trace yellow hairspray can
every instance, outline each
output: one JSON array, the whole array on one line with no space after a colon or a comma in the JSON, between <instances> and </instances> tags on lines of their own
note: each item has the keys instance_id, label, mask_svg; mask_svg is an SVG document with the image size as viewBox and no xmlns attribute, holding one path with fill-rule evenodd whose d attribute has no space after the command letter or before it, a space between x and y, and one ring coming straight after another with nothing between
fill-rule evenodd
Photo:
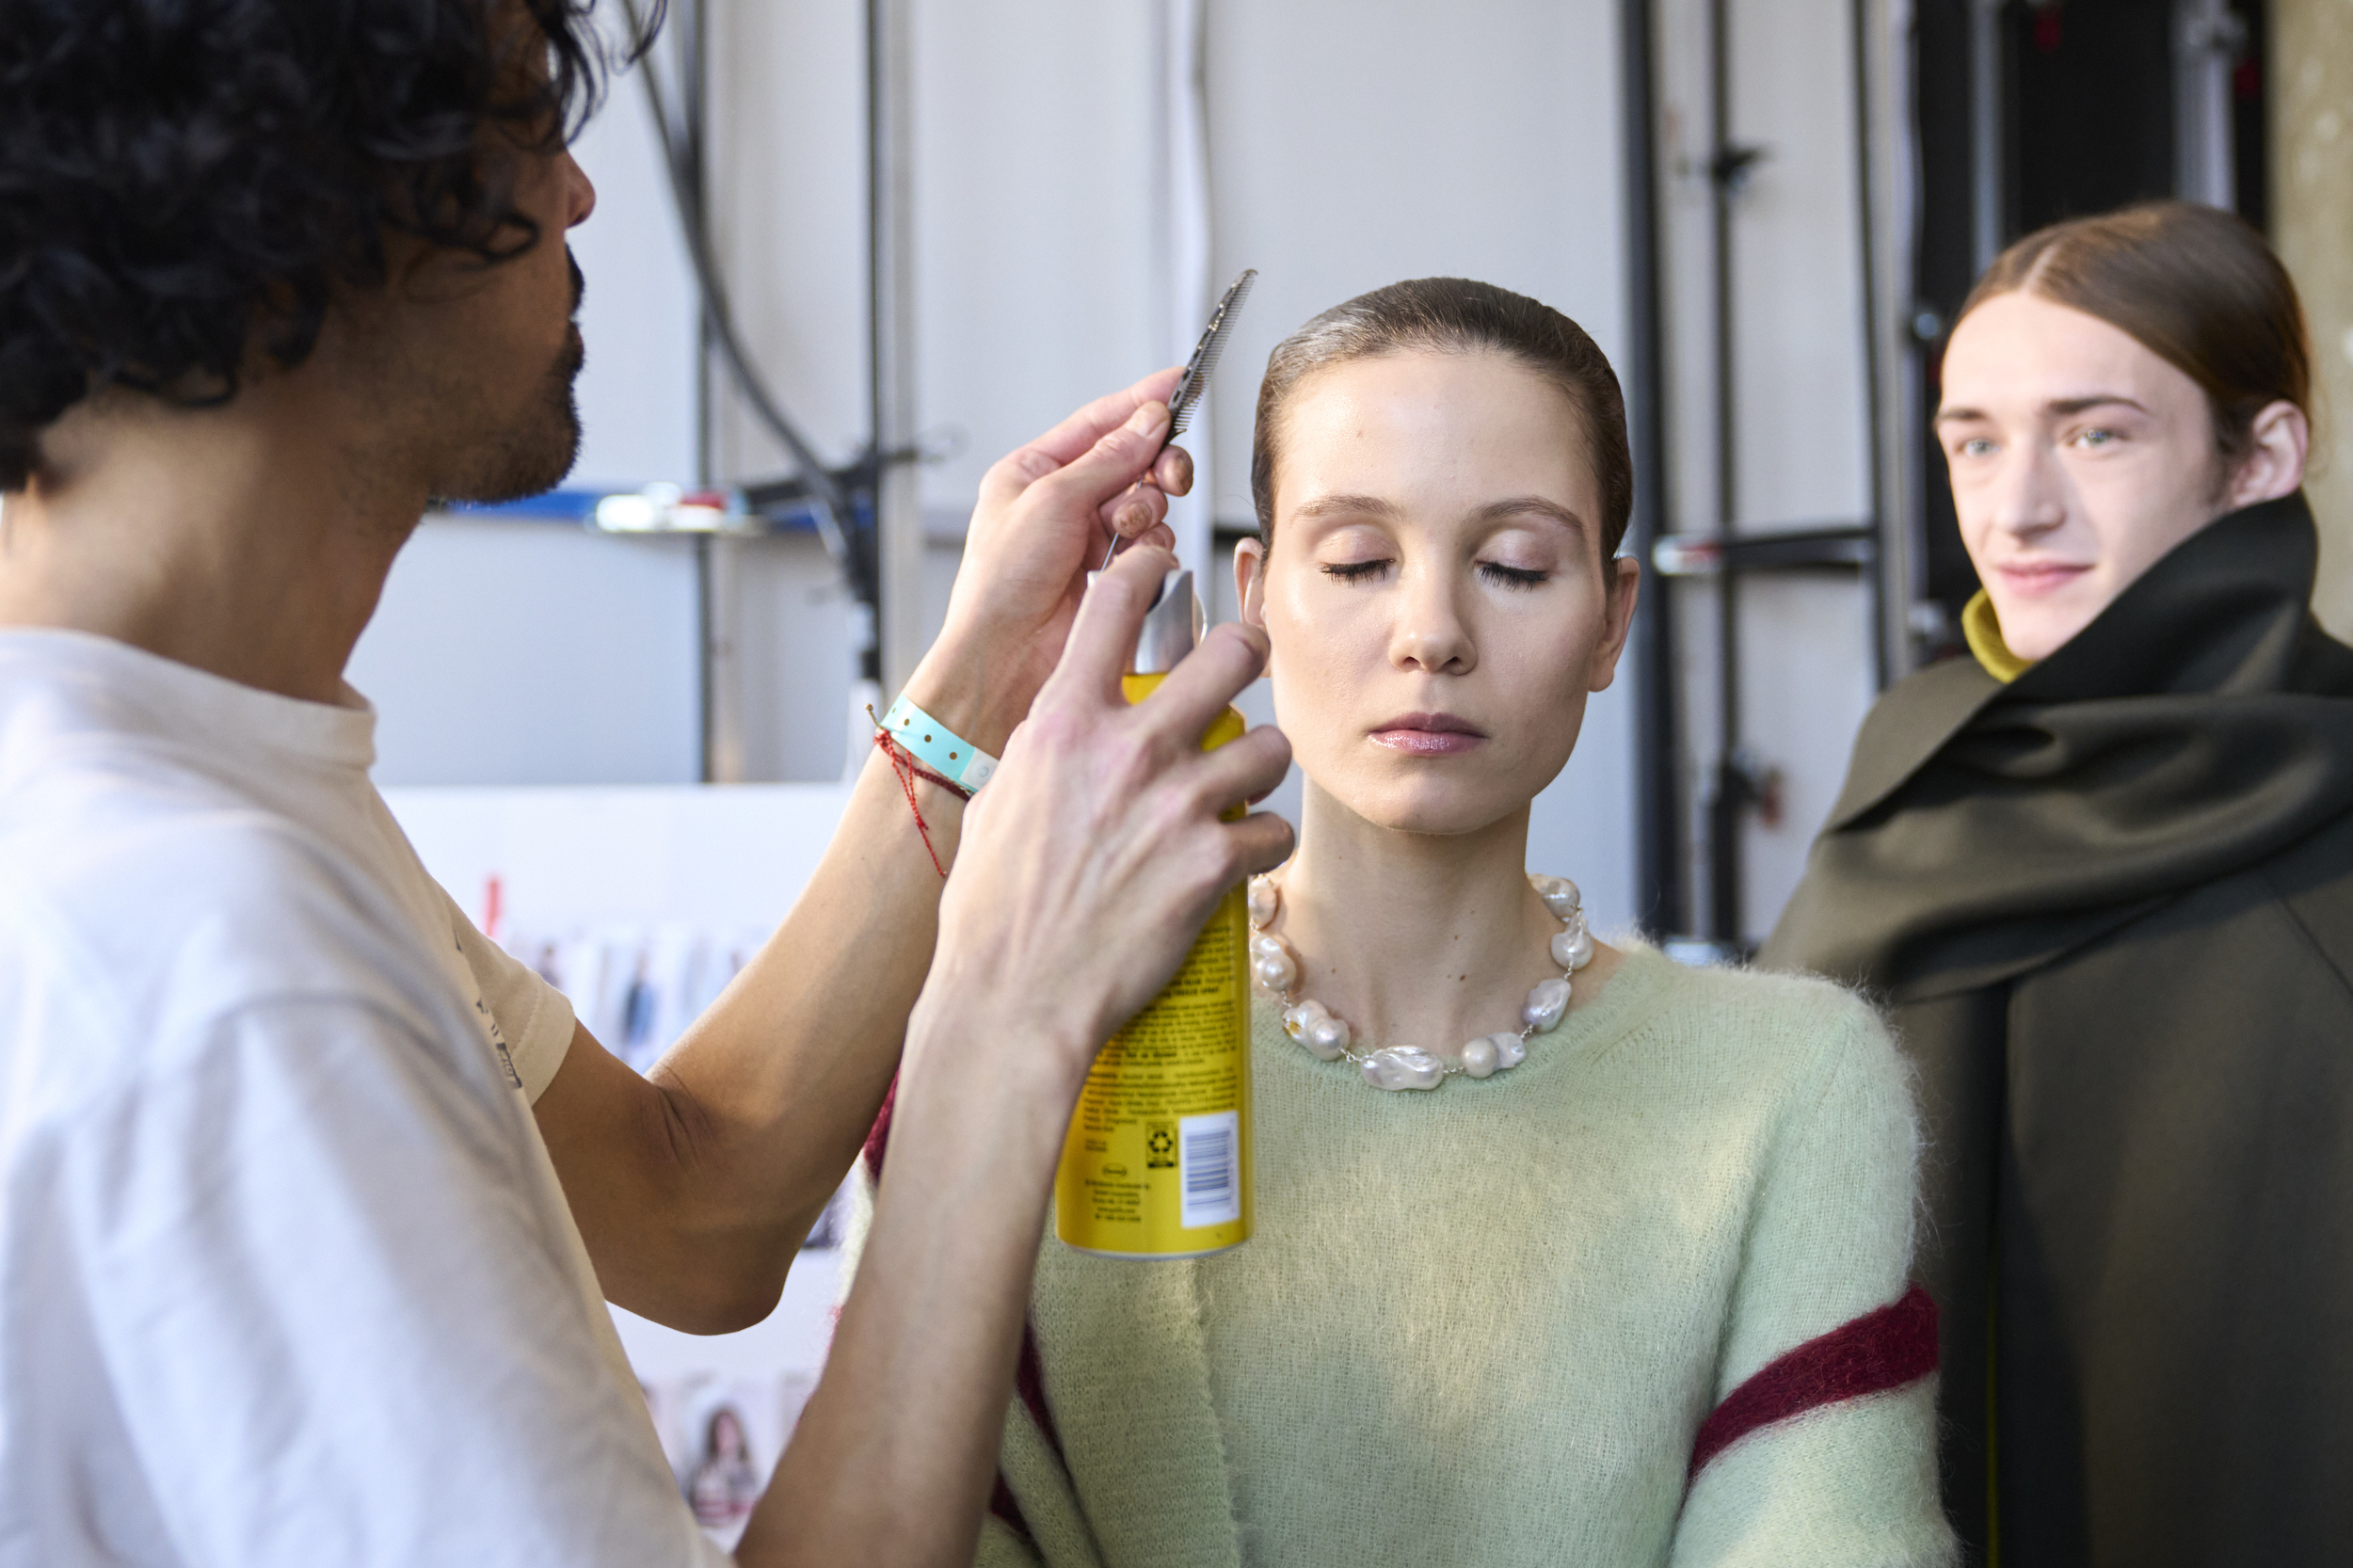
<instances>
[{"instance_id":1,"label":"yellow hairspray can","mask_svg":"<svg viewBox=\"0 0 2353 1568\"><path fill-rule=\"evenodd\" d=\"M1244 888L1228 889L1167 987L1103 1047L1088 1077L1070 1123L1055 1185L1056 1234L1073 1248L1106 1256L1171 1260L1216 1253L1244 1241L1252 1235L1249 935ZM1198 640L1202 618L1190 570L1170 571L1147 617L1123 687L1129 703L1144 701ZM1228 706L1201 738L1206 751L1244 734L1247 720Z\"/></svg>"}]
</instances>

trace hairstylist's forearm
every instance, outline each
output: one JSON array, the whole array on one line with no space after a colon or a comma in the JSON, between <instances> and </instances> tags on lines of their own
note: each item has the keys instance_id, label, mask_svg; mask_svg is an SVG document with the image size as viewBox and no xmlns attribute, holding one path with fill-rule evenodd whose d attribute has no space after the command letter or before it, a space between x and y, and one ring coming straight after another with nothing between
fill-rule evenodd
<instances>
[{"instance_id":1,"label":"hairstylist's forearm","mask_svg":"<svg viewBox=\"0 0 2353 1568\"><path fill-rule=\"evenodd\" d=\"M792 912L720 1000L644 1078L582 1035L535 1110L608 1300L686 1332L721 1333L758 1322L773 1309L797 1249L856 1156L894 1072L908 1012L921 987L936 936L941 883L897 777L878 752L860 774L836 834ZM957 847L964 807L946 791L917 785L933 848L947 862Z\"/></svg>"},{"instance_id":2,"label":"hairstylist's forearm","mask_svg":"<svg viewBox=\"0 0 2353 1568\"><path fill-rule=\"evenodd\" d=\"M598 1157L608 1178L595 1216L581 1215L584 1236L601 1223L608 1245L589 1239L608 1296L635 1312L681 1327L724 1331L760 1320L773 1308L798 1246L846 1173L874 1119L898 1062L900 1043L933 955L942 879L960 844L965 803L950 792L916 781L920 828L900 776L877 748L862 768L840 824L802 896L738 979L646 1078L663 1136L619 1145L634 1171L612 1161L612 1143ZM1008 733L1035 690L928 680L925 670L983 671L1004 659L977 641L934 648L907 695L957 734Z\"/></svg>"},{"instance_id":3,"label":"hairstylist's forearm","mask_svg":"<svg viewBox=\"0 0 2353 1568\"><path fill-rule=\"evenodd\" d=\"M904 688L905 696L958 735L991 754L1000 754L1013 729L1026 714L1036 691L1036 674L1026 660L1009 651L1003 640L976 635L936 644L918 666Z\"/></svg>"},{"instance_id":4,"label":"hairstylist's forearm","mask_svg":"<svg viewBox=\"0 0 2353 1568\"><path fill-rule=\"evenodd\" d=\"M833 842L786 920L724 996L645 1079L599 1049L584 1032L535 1109L606 1295L617 1304L680 1329L714 1333L758 1321L773 1307L800 1241L846 1171L879 1107L934 946L942 867L952 863L962 835L963 804L928 782L913 786L931 839L928 850L899 778L879 753L868 759ZM1090 406L989 470L943 635L911 679L906 693L937 720L984 748L999 752L1056 663L1114 509L1130 523L1154 524L1166 498L1151 485L1131 495L1141 474L1180 494L1190 479L1182 451L1161 447L1174 373L1162 373Z\"/></svg>"},{"instance_id":5,"label":"hairstylist's forearm","mask_svg":"<svg viewBox=\"0 0 2353 1568\"><path fill-rule=\"evenodd\" d=\"M737 1554L746 1568L781 1564L968 1565L991 1483L1051 1176L1076 1086L1064 1065L1080 1053L1041 1048L941 1064L945 1070L908 1081L858 1282L835 1336L825 1373ZM1027 1025L983 1016L959 1019L959 1034L977 1027L1019 1039Z\"/></svg>"},{"instance_id":6,"label":"hairstylist's forearm","mask_svg":"<svg viewBox=\"0 0 2353 1568\"><path fill-rule=\"evenodd\" d=\"M1260 814L1227 823L1225 812L1273 787L1289 760L1288 744L1262 729L1204 755L1197 738L1215 712L1264 666L1261 634L1222 627L1143 705L1125 702L1116 677L1171 556L1137 550L1084 596L1061 664L1008 752L999 782L969 814L962 863L941 904L939 950L909 1027L898 1113L870 1240L823 1381L745 1540L744 1562L968 1564L989 1482L1054 1165L1075 1100L1102 1039L1164 984L1219 898L1242 876L1278 862L1291 840L1287 825Z\"/></svg>"}]
</instances>

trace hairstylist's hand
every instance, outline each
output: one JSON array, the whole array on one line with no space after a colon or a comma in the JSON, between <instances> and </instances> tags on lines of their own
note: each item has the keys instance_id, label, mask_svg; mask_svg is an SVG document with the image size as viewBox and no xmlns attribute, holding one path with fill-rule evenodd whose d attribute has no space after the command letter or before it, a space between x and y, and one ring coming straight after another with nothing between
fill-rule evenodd
<instances>
[{"instance_id":1,"label":"hairstylist's hand","mask_svg":"<svg viewBox=\"0 0 2353 1568\"><path fill-rule=\"evenodd\" d=\"M999 753L1061 656L1091 568L1098 567L1113 535L1164 544L1172 542L1163 526L1168 496L1185 494L1192 485L1192 462L1180 447L1162 448L1178 372L1169 368L1083 408L1041 437L994 464L983 482L942 632L907 684L912 700L984 750Z\"/></svg>"},{"instance_id":2,"label":"hairstylist's hand","mask_svg":"<svg viewBox=\"0 0 2353 1568\"><path fill-rule=\"evenodd\" d=\"M1209 754L1198 741L1218 712L1263 667L1264 633L1235 623L1215 627L1144 703L1128 705L1119 680L1160 578L1176 562L1161 549L1133 548L1084 597L1062 660L1007 748L1002 767L967 815L957 864L944 894L934 968L910 1027L906 1064L911 1091L927 1072L928 1023L938 1010L966 1026L983 1017L997 1048L1052 1059L1074 1095L1098 1044L1147 1002L1170 978L1219 897L1247 875L1278 865L1292 846L1290 825L1268 813L1224 823L1220 813L1263 795L1283 778L1290 748L1279 731L1263 726ZM961 1053L988 1048L973 1031L959 1029Z\"/></svg>"},{"instance_id":3,"label":"hairstylist's hand","mask_svg":"<svg viewBox=\"0 0 2353 1568\"><path fill-rule=\"evenodd\" d=\"M1262 632L1221 625L1140 705L1126 704L1118 680L1169 555L1148 545L1132 551L1083 597L1060 662L1004 751L1001 767L965 816L962 848L943 895L934 966L908 1024L889 1152L855 1286L840 1316L824 1375L737 1551L744 1566L971 1563L996 1463L1052 1177L1080 1087L1101 1042L1166 984L1219 896L1247 873L1275 865L1291 844L1289 825L1266 814L1225 824L1220 813L1273 787L1289 763L1289 743L1265 728L1204 755L1197 743L1220 707L1260 670L1266 648Z\"/></svg>"}]
</instances>

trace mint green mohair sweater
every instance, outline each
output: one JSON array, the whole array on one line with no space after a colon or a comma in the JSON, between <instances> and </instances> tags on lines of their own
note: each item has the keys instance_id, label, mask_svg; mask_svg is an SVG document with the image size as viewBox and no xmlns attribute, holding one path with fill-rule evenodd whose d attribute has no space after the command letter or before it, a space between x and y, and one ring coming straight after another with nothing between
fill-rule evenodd
<instances>
[{"instance_id":1,"label":"mint green mohair sweater","mask_svg":"<svg viewBox=\"0 0 2353 1568\"><path fill-rule=\"evenodd\" d=\"M1913 1241L1917 1137L1905 1073L1875 1015L1848 993L1817 981L1682 967L1636 948L1602 991L1506 1073L1426 1093L1383 1093L1288 1041L1271 1004L1256 1008L1257 1237L1238 1249L1197 1262L1141 1263L1088 1257L1048 1239L1036 1274L1032 1320L1050 1434L1018 1398L1009 1410L1001 1471L1029 1538L991 1516L979 1561L1069 1568L1577 1564L1945 1565L1954 1554L1936 1492L1932 1375L1755 1427L1686 1478L1702 1421L1763 1368L1905 1295Z\"/></svg>"}]
</instances>

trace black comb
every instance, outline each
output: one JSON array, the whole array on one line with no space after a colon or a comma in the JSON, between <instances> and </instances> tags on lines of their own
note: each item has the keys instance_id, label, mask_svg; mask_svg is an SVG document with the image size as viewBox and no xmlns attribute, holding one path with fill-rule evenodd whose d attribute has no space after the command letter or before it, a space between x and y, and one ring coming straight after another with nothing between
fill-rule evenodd
<instances>
[{"instance_id":1,"label":"black comb","mask_svg":"<svg viewBox=\"0 0 2353 1568\"><path fill-rule=\"evenodd\" d=\"M1162 448L1184 432L1225 347L1234 323L1258 275L1254 267L1243 271L1222 296L1187 362L1170 404L1171 423ZM1099 569L1107 569L1116 555L1120 540L1115 533Z\"/></svg>"},{"instance_id":2,"label":"black comb","mask_svg":"<svg viewBox=\"0 0 2353 1568\"><path fill-rule=\"evenodd\" d=\"M1169 440L1183 433L1223 352L1234 323L1258 275L1255 268L1244 270L1227 289L1216 306L1184 370L1171 404Z\"/></svg>"}]
</instances>

